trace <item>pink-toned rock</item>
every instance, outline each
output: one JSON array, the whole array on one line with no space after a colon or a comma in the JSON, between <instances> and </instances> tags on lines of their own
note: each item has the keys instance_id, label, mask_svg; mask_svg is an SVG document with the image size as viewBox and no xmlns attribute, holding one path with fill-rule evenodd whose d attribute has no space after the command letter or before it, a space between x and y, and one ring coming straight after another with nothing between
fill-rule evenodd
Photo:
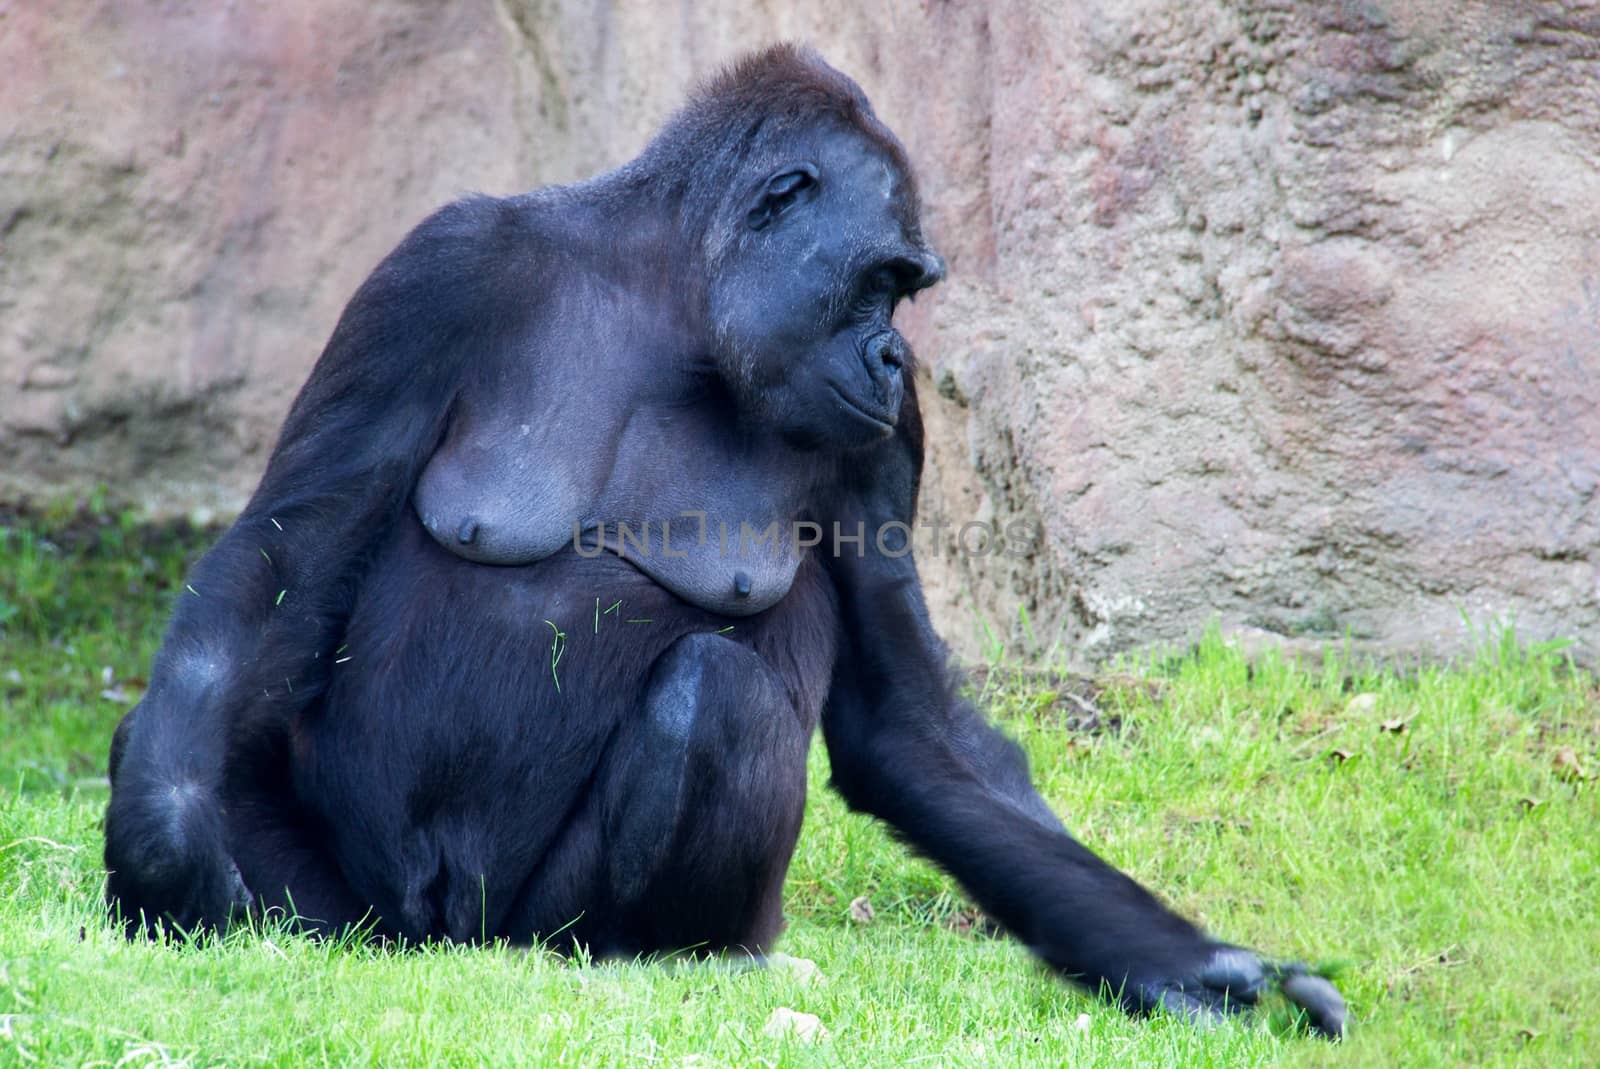
<instances>
[{"instance_id":1,"label":"pink-toned rock","mask_svg":"<svg viewBox=\"0 0 1600 1069\"><path fill-rule=\"evenodd\" d=\"M1600 635L1600 95L1600 2L1391 1L1356 4L1147 0L1027 7L971 3L594 5L569 0L168 7L67 1L0 11L0 499L106 482L161 509L238 506L259 471L282 413L355 284L416 219L452 194L569 180L628 159L693 79L742 49L780 37L806 37L859 79L920 164L933 234L950 261L951 281L903 313L923 359L933 448L923 512L956 521L923 549L944 630L968 653L983 643L974 610L1015 650L1060 644L1090 654L1191 636L1209 620L1276 633L1352 635L1388 652L1456 650L1469 640L1461 617L1511 616L1532 636ZM1039 523L1045 538L1016 555L963 558L951 551L966 520Z\"/></svg>"},{"instance_id":2,"label":"pink-toned rock","mask_svg":"<svg viewBox=\"0 0 1600 1069\"><path fill-rule=\"evenodd\" d=\"M541 100L536 86L522 86L494 8L450 7L424 12L406 4L158 5L66 2L7 6L0 18L0 367L0 497L105 482L164 511L201 503L237 508L258 474L284 411L354 286L423 213L467 187L510 193L533 179L530 161L539 148L518 119ZM46 366L50 396L11 395L14 382L38 390Z\"/></svg>"}]
</instances>

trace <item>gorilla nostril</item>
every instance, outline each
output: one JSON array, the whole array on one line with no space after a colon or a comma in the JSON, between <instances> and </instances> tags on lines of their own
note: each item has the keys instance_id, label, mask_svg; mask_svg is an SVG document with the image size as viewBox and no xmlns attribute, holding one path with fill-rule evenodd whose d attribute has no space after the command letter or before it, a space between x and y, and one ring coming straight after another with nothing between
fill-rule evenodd
<instances>
[{"instance_id":1,"label":"gorilla nostril","mask_svg":"<svg viewBox=\"0 0 1600 1069\"><path fill-rule=\"evenodd\" d=\"M943 280L946 274L946 265L943 259L935 253L929 251L923 253L919 258L921 269L921 275L917 284L919 289L933 286Z\"/></svg>"},{"instance_id":2,"label":"gorilla nostril","mask_svg":"<svg viewBox=\"0 0 1600 1069\"><path fill-rule=\"evenodd\" d=\"M898 369L903 367L904 360L901 346L896 336L891 333L878 336L870 343L869 354L876 363L888 367Z\"/></svg>"}]
</instances>

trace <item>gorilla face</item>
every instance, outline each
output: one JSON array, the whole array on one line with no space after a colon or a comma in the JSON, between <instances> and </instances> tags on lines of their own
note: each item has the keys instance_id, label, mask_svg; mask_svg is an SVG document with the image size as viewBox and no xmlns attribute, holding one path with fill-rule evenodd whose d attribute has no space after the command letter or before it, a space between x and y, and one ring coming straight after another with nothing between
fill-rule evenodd
<instances>
[{"instance_id":1,"label":"gorilla face","mask_svg":"<svg viewBox=\"0 0 1600 1069\"><path fill-rule=\"evenodd\" d=\"M891 321L898 300L937 283L944 274L944 262L923 242L908 179L885 150L854 130L821 130L810 139L807 152L749 169L743 195L732 202L734 237L713 273L709 292L716 361L745 414L804 446L848 448L869 444L892 434L900 411L911 350Z\"/></svg>"}]
</instances>

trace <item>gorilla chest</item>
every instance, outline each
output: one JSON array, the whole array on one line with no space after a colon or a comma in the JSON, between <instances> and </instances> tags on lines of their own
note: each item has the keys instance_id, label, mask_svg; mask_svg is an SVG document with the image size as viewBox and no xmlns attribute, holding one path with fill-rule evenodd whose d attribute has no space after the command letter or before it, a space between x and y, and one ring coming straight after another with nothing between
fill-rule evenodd
<instances>
[{"instance_id":1,"label":"gorilla chest","mask_svg":"<svg viewBox=\"0 0 1600 1069\"><path fill-rule=\"evenodd\" d=\"M568 550L590 557L609 552L626 560L686 602L721 615L746 616L771 608L787 594L816 528L801 524L815 467L778 443L717 434L715 423L692 409L636 410L613 428L591 423L588 439L571 432L583 429L582 420L453 434L427 465L413 499L420 519L437 543L462 558L488 564L525 565Z\"/></svg>"}]
</instances>

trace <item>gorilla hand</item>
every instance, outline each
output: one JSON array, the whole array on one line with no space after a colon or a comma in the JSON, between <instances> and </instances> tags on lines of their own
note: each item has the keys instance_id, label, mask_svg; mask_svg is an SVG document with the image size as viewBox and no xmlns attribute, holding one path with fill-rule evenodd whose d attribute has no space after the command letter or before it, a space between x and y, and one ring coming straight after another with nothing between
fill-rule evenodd
<instances>
[{"instance_id":1,"label":"gorilla hand","mask_svg":"<svg viewBox=\"0 0 1600 1069\"><path fill-rule=\"evenodd\" d=\"M1331 982L1300 964L1268 964L1244 948L1218 943L1199 968L1186 975L1139 982L1125 990L1120 1000L1130 1011L1149 1012L1160 1009L1177 1014L1199 1025L1210 1026L1228 1015L1256 1005L1275 986L1312 1033L1331 1039L1344 1038L1348 1017L1345 1001Z\"/></svg>"}]
</instances>

